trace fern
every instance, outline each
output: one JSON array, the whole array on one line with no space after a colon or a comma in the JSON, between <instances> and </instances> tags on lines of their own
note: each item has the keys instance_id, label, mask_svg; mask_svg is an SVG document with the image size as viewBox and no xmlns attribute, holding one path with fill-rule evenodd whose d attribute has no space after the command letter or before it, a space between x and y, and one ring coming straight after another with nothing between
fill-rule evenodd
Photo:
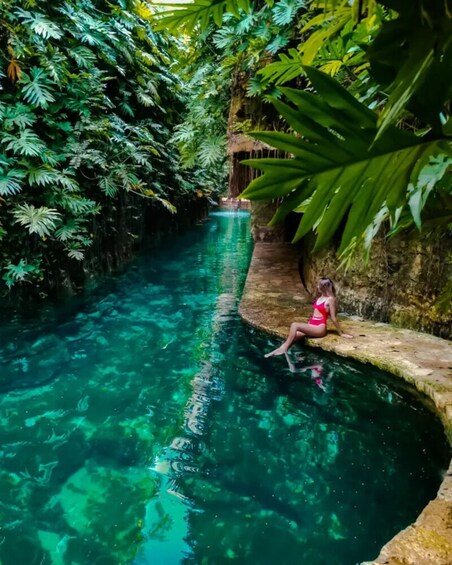
<instances>
[{"instance_id":1,"label":"fern","mask_svg":"<svg viewBox=\"0 0 452 565\"><path fill-rule=\"evenodd\" d=\"M54 190L49 200L50 205L57 205L67 211L72 215L78 217L86 216L98 213L100 209L98 204L93 200L76 195L72 195L61 191Z\"/></svg>"},{"instance_id":2,"label":"fern","mask_svg":"<svg viewBox=\"0 0 452 565\"><path fill-rule=\"evenodd\" d=\"M64 187L70 192L77 190L80 187L75 179L49 166L40 166L42 167L28 169L28 180L31 185L43 186L56 185Z\"/></svg>"},{"instance_id":3,"label":"fern","mask_svg":"<svg viewBox=\"0 0 452 565\"><path fill-rule=\"evenodd\" d=\"M45 57L41 58L41 64L49 74L53 81L59 84L63 82L66 76L68 71L67 66L68 61L66 56L61 53L58 49L55 49L50 57Z\"/></svg>"},{"instance_id":4,"label":"fern","mask_svg":"<svg viewBox=\"0 0 452 565\"><path fill-rule=\"evenodd\" d=\"M199 152L199 159L201 164L205 167L207 167L221 161L225 158L226 150L225 152L226 140L225 136L210 136L200 145Z\"/></svg>"},{"instance_id":5,"label":"fern","mask_svg":"<svg viewBox=\"0 0 452 565\"><path fill-rule=\"evenodd\" d=\"M215 46L219 49L224 49L229 48L236 43L240 42L240 38L237 33L235 28L231 26L224 26L216 32L213 36L213 41Z\"/></svg>"},{"instance_id":6,"label":"fern","mask_svg":"<svg viewBox=\"0 0 452 565\"><path fill-rule=\"evenodd\" d=\"M260 70L257 74L269 82L273 82L277 85L283 84L295 78L303 73L302 61L302 57L296 49L293 48L289 49L288 54L279 54L279 61L270 64Z\"/></svg>"},{"instance_id":7,"label":"fern","mask_svg":"<svg viewBox=\"0 0 452 565\"><path fill-rule=\"evenodd\" d=\"M56 171L50 167L45 167L33 168L28 169L28 181L32 187L34 185L41 186L47 186L55 182L58 175Z\"/></svg>"},{"instance_id":8,"label":"fern","mask_svg":"<svg viewBox=\"0 0 452 565\"><path fill-rule=\"evenodd\" d=\"M99 179L99 185L101 189L106 195L110 197L114 197L118 192L119 188L115 181L109 176L107 177L103 177Z\"/></svg>"},{"instance_id":9,"label":"fern","mask_svg":"<svg viewBox=\"0 0 452 565\"><path fill-rule=\"evenodd\" d=\"M75 219L71 219L66 222L56 229L54 234L57 239L63 242L69 241L74 238L76 234L80 231L80 220Z\"/></svg>"},{"instance_id":10,"label":"fern","mask_svg":"<svg viewBox=\"0 0 452 565\"><path fill-rule=\"evenodd\" d=\"M77 248L73 248L68 250L68 257L75 260L80 261L82 261L83 260L85 256L83 251L81 249Z\"/></svg>"},{"instance_id":11,"label":"fern","mask_svg":"<svg viewBox=\"0 0 452 565\"><path fill-rule=\"evenodd\" d=\"M279 34L267 45L266 50L272 54L276 54L277 52L288 44L290 39L289 34Z\"/></svg>"},{"instance_id":12,"label":"fern","mask_svg":"<svg viewBox=\"0 0 452 565\"><path fill-rule=\"evenodd\" d=\"M96 56L88 47L84 46L80 46L74 48L70 50L68 54L72 57L80 68L89 70L93 68L95 64L96 60Z\"/></svg>"},{"instance_id":13,"label":"fern","mask_svg":"<svg viewBox=\"0 0 452 565\"><path fill-rule=\"evenodd\" d=\"M202 29L206 29L212 17L217 27L221 26L224 12L229 11L237 15L239 7L247 11L249 10L249 0L237 0L236 2L228 0L195 0L186 4L170 4L164 5L167 9L158 20L157 25L157 29L167 29L173 32L179 31L182 27L187 33L192 33L198 24Z\"/></svg>"},{"instance_id":14,"label":"fern","mask_svg":"<svg viewBox=\"0 0 452 565\"><path fill-rule=\"evenodd\" d=\"M6 131L10 131L15 128L24 129L31 126L35 123L37 118L30 107L21 103L18 103L13 105L4 107L6 108L1 113L2 123L3 127Z\"/></svg>"},{"instance_id":15,"label":"fern","mask_svg":"<svg viewBox=\"0 0 452 565\"><path fill-rule=\"evenodd\" d=\"M43 163L52 167L57 166L61 160L63 160L67 157L63 154L58 154L48 148L45 148L39 155L40 158Z\"/></svg>"},{"instance_id":16,"label":"fern","mask_svg":"<svg viewBox=\"0 0 452 565\"><path fill-rule=\"evenodd\" d=\"M125 101L122 101L119 105L120 108L124 114L129 116L134 117L134 111L132 107Z\"/></svg>"},{"instance_id":17,"label":"fern","mask_svg":"<svg viewBox=\"0 0 452 565\"><path fill-rule=\"evenodd\" d=\"M146 107L150 107L155 105L155 100L142 88L138 88L136 91L136 96L138 100L142 105Z\"/></svg>"},{"instance_id":18,"label":"fern","mask_svg":"<svg viewBox=\"0 0 452 565\"><path fill-rule=\"evenodd\" d=\"M170 212L171 214L175 214L177 213L177 209L172 203L167 200L156 195L154 197L158 202L162 204L164 208Z\"/></svg>"},{"instance_id":19,"label":"fern","mask_svg":"<svg viewBox=\"0 0 452 565\"><path fill-rule=\"evenodd\" d=\"M54 209L48 208L44 206L37 208L33 205L23 204L17 206L13 211L13 215L15 219L15 223L19 223L27 228L30 234L35 233L42 237L49 236L56 226L56 222L60 219L61 215Z\"/></svg>"}]
</instances>

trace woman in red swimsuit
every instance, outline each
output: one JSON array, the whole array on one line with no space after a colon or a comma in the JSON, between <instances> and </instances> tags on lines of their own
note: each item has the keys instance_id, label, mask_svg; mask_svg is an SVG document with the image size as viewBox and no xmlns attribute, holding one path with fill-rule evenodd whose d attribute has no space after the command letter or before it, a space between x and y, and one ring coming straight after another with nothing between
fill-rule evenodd
<instances>
[{"instance_id":1,"label":"woman in red swimsuit","mask_svg":"<svg viewBox=\"0 0 452 565\"><path fill-rule=\"evenodd\" d=\"M297 340L305 336L312 337L324 337L327 332L327 318L330 317L340 336L346 338L352 338L353 336L343 332L336 317L336 294L334 284L331 279L324 277L319 280L317 288L320 295L313 304L313 313L311 319L306 323L301 323L295 322L291 324L289 335L286 340L280 347L265 355L266 358L275 355L280 355L286 353L293 343Z\"/></svg>"}]
</instances>

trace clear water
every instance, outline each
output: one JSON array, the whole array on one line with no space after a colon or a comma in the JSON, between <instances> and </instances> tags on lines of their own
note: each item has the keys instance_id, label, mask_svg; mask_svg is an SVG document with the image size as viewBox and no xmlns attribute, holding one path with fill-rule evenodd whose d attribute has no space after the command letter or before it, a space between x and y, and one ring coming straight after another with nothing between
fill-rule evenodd
<instances>
[{"instance_id":1,"label":"clear water","mask_svg":"<svg viewBox=\"0 0 452 565\"><path fill-rule=\"evenodd\" d=\"M290 358L263 359L263 353L276 345L271 339L244 326L238 318L237 307L251 253L249 218L246 213L214 213L208 221L186 233L171 238L158 249L139 257L124 273L107 279L85 295L27 317L5 318L0 326L0 561L2 565L147 565L247 563L258 564L353 564L376 556L381 545L416 517L423 506L435 495L449 456L440 424L418 398L375 369L307 349L294 349Z\"/></svg>"}]
</instances>

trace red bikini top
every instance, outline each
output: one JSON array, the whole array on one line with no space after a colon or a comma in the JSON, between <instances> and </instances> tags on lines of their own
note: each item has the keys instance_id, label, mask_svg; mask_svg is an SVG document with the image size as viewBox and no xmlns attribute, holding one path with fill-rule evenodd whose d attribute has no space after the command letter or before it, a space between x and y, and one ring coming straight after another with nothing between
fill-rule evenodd
<instances>
[{"instance_id":1,"label":"red bikini top","mask_svg":"<svg viewBox=\"0 0 452 565\"><path fill-rule=\"evenodd\" d=\"M328 315L328 311L326 309L326 301L319 303L317 298L317 300L313 303L313 308L319 312L326 323Z\"/></svg>"}]
</instances>

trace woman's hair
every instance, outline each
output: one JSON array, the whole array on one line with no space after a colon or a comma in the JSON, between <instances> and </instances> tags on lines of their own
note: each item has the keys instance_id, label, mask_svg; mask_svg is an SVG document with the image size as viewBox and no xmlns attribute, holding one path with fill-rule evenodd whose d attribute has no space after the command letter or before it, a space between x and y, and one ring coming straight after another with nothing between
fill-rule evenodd
<instances>
[{"instance_id":1,"label":"woman's hair","mask_svg":"<svg viewBox=\"0 0 452 565\"><path fill-rule=\"evenodd\" d=\"M326 277L321 277L319 280L318 287L320 291L322 294L331 295L335 297L336 295L336 291L335 286L333 282L330 278Z\"/></svg>"}]
</instances>

